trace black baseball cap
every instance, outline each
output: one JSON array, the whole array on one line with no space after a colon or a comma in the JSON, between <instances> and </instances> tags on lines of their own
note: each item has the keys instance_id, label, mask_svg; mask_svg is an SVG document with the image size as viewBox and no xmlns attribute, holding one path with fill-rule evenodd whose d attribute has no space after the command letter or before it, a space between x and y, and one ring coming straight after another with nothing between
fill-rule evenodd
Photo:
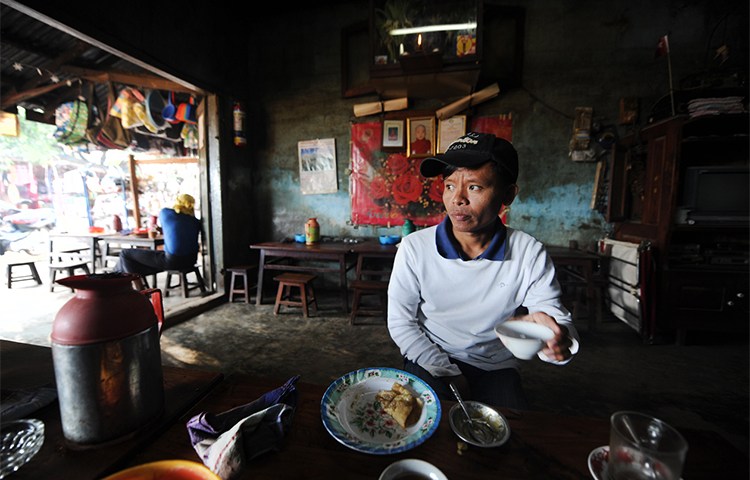
<instances>
[{"instance_id":1,"label":"black baseball cap","mask_svg":"<svg viewBox=\"0 0 750 480\"><path fill-rule=\"evenodd\" d=\"M420 166L420 173L425 177L434 177L442 174L446 166L449 165L460 168L470 168L478 166L490 160L495 162L507 173L510 183L516 183L518 175L518 156L516 150L510 142L492 134L471 132L460 137L449 145L445 153L424 159Z\"/></svg>"}]
</instances>

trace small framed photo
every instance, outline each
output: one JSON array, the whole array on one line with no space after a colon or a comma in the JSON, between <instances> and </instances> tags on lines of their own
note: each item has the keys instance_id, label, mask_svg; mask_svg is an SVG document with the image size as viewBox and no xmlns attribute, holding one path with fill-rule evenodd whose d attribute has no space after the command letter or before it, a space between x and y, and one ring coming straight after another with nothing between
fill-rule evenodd
<instances>
[{"instance_id":1,"label":"small framed photo","mask_svg":"<svg viewBox=\"0 0 750 480\"><path fill-rule=\"evenodd\" d=\"M382 147L403 147L404 143L404 120L383 120L383 136Z\"/></svg>"},{"instance_id":2,"label":"small framed photo","mask_svg":"<svg viewBox=\"0 0 750 480\"><path fill-rule=\"evenodd\" d=\"M445 153L449 145L454 141L466 133L466 115L457 115L449 118L440 120L438 130L438 146L437 153Z\"/></svg>"},{"instance_id":3,"label":"small framed photo","mask_svg":"<svg viewBox=\"0 0 750 480\"><path fill-rule=\"evenodd\" d=\"M407 119L407 140L408 144L407 157L427 157L435 154L435 117L413 117Z\"/></svg>"}]
</instances>

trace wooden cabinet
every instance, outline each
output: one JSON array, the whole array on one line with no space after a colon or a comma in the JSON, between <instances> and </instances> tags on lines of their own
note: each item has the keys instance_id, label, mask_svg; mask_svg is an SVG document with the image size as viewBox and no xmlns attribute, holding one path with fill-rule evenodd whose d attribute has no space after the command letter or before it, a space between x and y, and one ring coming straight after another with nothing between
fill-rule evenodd
<instances>
[{"instance_id":1,"label":"wooden cabinet","mask_svg":"<svg viewBox=\"0 0 750 480\"><path fill-rule=\"evenodd\" d=\"M467 95L495 83L500 83L504 89L520 86L522 76L525 11L523 7L506 6L480 0L443 0L435 2L415 2L404 0L370 0L370 84L382 98L408 97L418 99L448 98Z\"/></svg>"},{"instance_id":2,"label":"wooden cabinet","mask_svg":"<svg viewBox=\"0 0 750 480\"><path fill-rule=\"evenodd\" d=\"M675 338L680 343L686 340L688 330L747 330L748 260L748 113L699 117L679 116L650 125L622 139L611 158L607 220L614 224L614 239L630 242L650 244L653 252L653 269L648 283L654 287L649 293L651 303L643 323L651 326L645 334L652 343ZM717 175L701 179L697 175L705 172Z\"/></svg>"}]
</instances>

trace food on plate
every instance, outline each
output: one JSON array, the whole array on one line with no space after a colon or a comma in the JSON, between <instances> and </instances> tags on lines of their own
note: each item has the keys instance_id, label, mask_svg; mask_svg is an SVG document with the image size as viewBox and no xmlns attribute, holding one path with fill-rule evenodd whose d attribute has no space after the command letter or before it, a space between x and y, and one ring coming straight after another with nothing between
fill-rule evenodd
<instances>
[{"instance_id":1,"label":"food on plate","mask_svg":"<svg viewBox=\"0 0 750 480\"><path fill-rule=\"evenodd\" d=\"M415 398L409 390L395 381L390 390L381 390L376 395L376 400L380 402L383 411L389 415L403 428L413 424L419 419L423 403L421 399Z\"/></svg>"}]
</instances>

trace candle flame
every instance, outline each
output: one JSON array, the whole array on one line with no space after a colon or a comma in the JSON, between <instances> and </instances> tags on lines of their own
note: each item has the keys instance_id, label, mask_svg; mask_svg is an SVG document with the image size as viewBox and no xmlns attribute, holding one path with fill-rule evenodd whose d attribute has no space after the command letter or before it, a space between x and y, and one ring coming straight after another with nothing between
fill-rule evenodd
<instances>
[{"instance_id":1,"label":"candle flame","mask_svg":"<svg viewBox=\"0 0 750 480\"><path fill-rule=\"evenodd\" d=\"M422 44L422 36L421 32L418 36L418 40L417 42L418 46L421 46Z\"/></svg>"}]
</instances>

